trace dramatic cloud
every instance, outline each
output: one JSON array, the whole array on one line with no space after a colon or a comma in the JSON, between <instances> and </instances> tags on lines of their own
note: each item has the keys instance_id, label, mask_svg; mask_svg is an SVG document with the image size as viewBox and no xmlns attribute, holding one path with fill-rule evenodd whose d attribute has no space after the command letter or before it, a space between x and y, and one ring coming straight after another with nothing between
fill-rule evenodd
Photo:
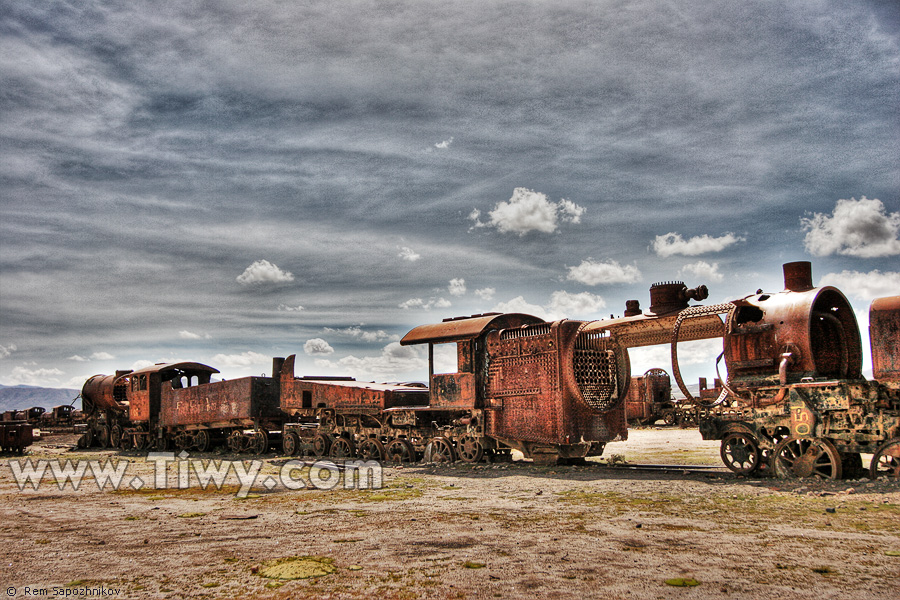
<instances>
[{"instance_id":1,"label":"dramatic cloud","mask_svg":"<svg viewBox=\"0 0 900 600\"><path fill-rule=\"evenodd\" d=\"M474 209L468 218L476 222L475 227L493 226L503 233L515 233L521 236L532 231L551 233L557 231L559 219L573 223L578 223L585 209L568 200L563 199L558 203L552 203L545 194L521 187L515 189L509 201L498 203L489 214L490 219L486 224L480 221L480 210Z\"/></svg>"},{"instance_id":2,"label":"dramatic cloud","mask_svg":"<svg viewBox=\"0 0 900 600\"><path fill-rule=\"evenodd\" d=\"M488 287L475 290L474 293L475 295L483 300L487 301L492 300L496 292L496 289L492 287Z\"/></svg>"},{"instance_id":3,"label":"dramatic cloud","mask_svg":"<svg viewBox=\"0 0 900 600\"><path fill-rule=\"evenodd\" d=\"M641 279L641 274L636 265L620 265L616 260L610 260L603 262L595 262L592 258L584 259L581 264L575 267L569 267L567 279L592 286L603 284L634 283Z\"/></svg>"},{"instance_id":4,"label":"dramatic cloud","mask_svg":"<svg viewBox=\"0 0 900 600\"><path fill-rule=\"evenodd\" d=\"M16 366L11 371L9 379L11 380L13 385L53 386L53 384L59 383L60 379L58 379L66 373L56 368L43 368L31 369L21 366Z\"/></svg>"},{"instance_id":5,"label":"dramatic cloud","mask_svg":"<svg viewBox=\"0 0 900 600\"><path fill-rule=\"evenodd\" d=\"M304 352L308 355L328 355L334 353L334 349L324 340L320 338L314 338L306 341L304 345Z\"/></svg>"},{"instance_id":6,"label":"dramatic cloud","mask_svg":"<svg viewBox=\"0 0 900 600\"><path fill-rule=\"evenodd\" d=\"M680 271L680 276L686 280L690 279L695 280L699 283L718 282L723 281L724 277L719 271L719 267L718 263L708 263L704 261L699 261L695 263L684 265Z\"/></svg>"},{"instance_id":7,"label":"dramatic cloud","mask_svg":"<svg viewBox=\"0 0 900 600\"><path fill-rule=\"evenodd\" d=\"M671 232L661 236L656 236L651 246L659 257L668 257L674 255L694 256L703 254L719 252L738 242L745 241L745 238L737 236L731 233L727 233L719 237L712 237L706 234L685 240L679 233Z\"/></svg>"},{"instance_id":8,"label":"dramatic cloud","mask_svg":"<svg viewBox=\"0 0 900 600\"><path fill-rule=\"evenodd\" d=\"M884 204L879 199L869 199L864 196L859 200L852 199L839 199L831 216L815 212L811 218L801 218L801 223L804 230L808 230L804 240L806 250L814 256L825 256L836 254L865 258L893 256L900 254L900 212L887 213Z\"/></svg>"},{"instance_id":9,"label":"dramatic cloud","mask_svg":"<svg viewBox=\"0 0 900 600\"><path fill-rule=\"evenodd\" d=\"M212 359L212 365L218 368L223 367L240 368L261 365L270 365L272 362L272 357L268 356L252 351L248 351L240 354L217 354ZM166 360L162 362L174 362Z\"/></svg>"},{"instance_id":10,"label":"dramatic cloud","mask_svg":"<svg viewBox=\"0 0 900 600\"><path fill-rule=\"evenodd\" d=\"M400 336L395 334L389 334L383 330L371 331L365 331L359 326L352 326L344 329L323 328L326 333L334 333L344 335L367 342L396 341L400 341Z\"/></svg>"},{"instance_id":11,"label":"dramatic cloud","mask_svg":"<svg viewBox=\"0 0 900 600\"><path fill-rule=\"evenodd\" d=\"M547 312L558 318L585 318L592 315L606 306L606 302L602 297L586 292L577 293L573 294L565 291L555 291L551 296L550 301L547 307Z\"/></svg>"},{"instance_id":12,"label":"dramatic cloud","mask_svg":"<svg viewBox=\"0 0 900 600\"><path fill-rule=\"evenodd\" d=\"M448 308L452 306L452 303L443 298L431 298L427 301L420 298L412 298L398 305L400 308L405 309L420 308L425 310L429 310L433 308Z\"/></svg>"},{"instance_id":13,"label":"dramatic cloud","mask_svg":"<svg viewBox=\"0 0 900 600\"><path fill-rule=\"evenodd\" d=\"M266 260L258 260L247 267L243 273L235 279L242 285L289 282L294 280L294 276L289 272L284 271L277 266Z\"/></svg>"},{"instance_id":14,"label":"dramatic cloud","mask_svg":"<svg viewBox=\"0 0 900 600\"><path fill-rule=\"evenodd\" d=\"M409 247L401 247L399 255L402 259L410 262L414 262L420 259L421 255L417 253Z\"/></svg>"},{"instance_id":15,"label":"dramatic cloud","mask_svg":"<svg viewBox=\"0 0 900 600\"><path fill-rule=\"evenodd\" d=\"M467 290L464 279L460 278L455 278L449 281L448 291L450 295L459 297L465 295Z\"/></svg>"},{"instance_id":16,"label":"dramatic cloud","mask_svg":"<svg viewBox=\"0 0 900 600\"><path fill-rule=\"evenodd\" d=\"M900 294L900 272L883 272L876 270L867 273L845 270L839 273L829 273L823 276L819 282L819 286L832 286L839 289L847 295L863 301L869 302L876 298Z\"/></svg>"}]
</instances>

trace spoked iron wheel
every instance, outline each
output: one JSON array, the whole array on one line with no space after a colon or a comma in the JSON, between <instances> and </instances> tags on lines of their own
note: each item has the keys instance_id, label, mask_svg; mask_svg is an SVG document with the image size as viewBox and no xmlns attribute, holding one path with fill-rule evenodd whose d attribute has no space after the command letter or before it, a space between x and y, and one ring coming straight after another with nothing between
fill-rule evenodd
<instances>
[{"instance_id":1,"label":"spoked iron wheel","mask_svg":"<svg viewBox=\"0 0 900 600\"><path fill-rule=\"evenodd\" d=\"M250 441L250 449L254 454L259 455L265 454L269 448L269 440L268 433L264 430L260 429L260 430L255 431Z\"/></svg>"},{"instance_id":2,"label":"spoked iron wheel","mask_svg":"<svg viewBox=\"0 0 900 600\"><path fill-rule=\"evenodd\" d=\"M228 446L230 451L234 453L238 453L243 451L245 443L245 439L242 432L239 430L233 430L228 439Z\"/></svg>"},{"instance_id":3,"label":"spoked iron wheel","mask_svg":"<svg viewBox=\"0 0 900 600\"><path fill-rule=\"evenodd\" d=\"M118 425L114 425L110 431L110 445L115 448L121 447L122 443L122 428Z\"/></svg>"},{"instance_id":4,"label":"spoked iron wheel","mask_svg":"<svg viewBox=\"0 0 900 600\"><path fill-rule=\"evenodd\" d=\"M431 462L442 463L442 462L451 463L456 459L453 447L448 439L444 438L434 438L431 443L432 446L430 460Z\"/></svg>"},{"instance_id":5,"label":"spoked iron wheel","mask_svg":"<svg viewBox=\"0 0 900 600\"><path fill-rule=\"evenodd\" d=\"M318 433L313 440L313 454L318 457L326 456L329 452L331 448L333 438L330 434Z\"/></svg>"},{"instance_id":6,"label":"spoked iron wheel","mask_svg":"<svg viewBox=\"0 0 900 600\"><path fill-rule=\"evenodd\" d=\"M827 479L840 479L842 472L841 458L834 445L826 439L816 438L797 438L792 436L781 441L776 447L773 454L773 470L778 478L788 479L817 476Z\"/></svg>"},{"instance_id":7,"label":"spoked iron wheel","mask_svg":"<svg viewBox=\"0 0 900 600\"><path fill-rule=\"evenodd\" d=\"M484 457L484 449L479 440L472 435L466 434L459 440L457 449L460 459L466 462L477 463Z\"/></svg>"},{"instance_id":8,"label":"spoked iron wheel","mask_svg":"<svg viewBox=\"0 0 900 600\"><path fill-rule=\"evenodd\" d=\"M211 443L211 436L207 430L199 430L195 436L194 443L198 452L206 452L210 449Z\"/></svg>"},{"instance_id":9,"label":"spoked iron wheel","mask_svg":"<svg viewBox=\"0 0 900 600\"><path fill-rule=\"evenodd\" d=\"M339 437L334 440L328 455L334 458L352 458L355 453L355 445L349 438Z\"/></svg>"},{"instance_id":10,"label":"spoked iron wheel","mask_svg":"<svg viewBox=\"0 0 900 600\"><path fill-rule=\"evenodd\" d=\"M292 456L296 455L298 452L300 444L299 437L295 432L288 432L283 435L282 442L282 450L285 455Z\"/></svg>"},{"instance_id":11,"label":"spoked iron wheel","mask_svg":"<svg viewBox=\"0 0 900 600\"><path fill-rule=\"evenodd\" d=\"M886 476L900 481L900 438L896 438L891 440L879 448L874 455L870 467L870 477L874 480Z\"/></svg>"},{"instance_id":12,"label":"spoked iron wheel","mask_svg":"<svg viewBox=\"0 0 900 600\"><path fill-rule=\"evenodd\" d=\"M748 475L754 472L759 468L761 455L758 445L754 437L748 433L740 432L734 432L726 435L721 444L720 455L725 465L733 472L740 475Z\"/></svg>"},{"instance_id":13,"label":"spoked iron wheel","mask_svg":"<svg viewBox=\"0 0 900 600\"><path fill-rule=\"evenodd\" d=\"M414 447L407 439L398 438L391 441L386 448L387 457L391 462L400 463L408 463L415 462L416 454Z\"/></svg>"},{"instance_id":14,"label":"spoked iron wheel","mask_svg":"<svg viewBox=\"0 0 900 600\"><path fill-rule=\"evenodd\" d=\"M369 438L360 443L358 450L359 456L366 460L370 460L383 461L385 458L385 446L378 440L373 438Z\"/></svg>"}]
</instances>

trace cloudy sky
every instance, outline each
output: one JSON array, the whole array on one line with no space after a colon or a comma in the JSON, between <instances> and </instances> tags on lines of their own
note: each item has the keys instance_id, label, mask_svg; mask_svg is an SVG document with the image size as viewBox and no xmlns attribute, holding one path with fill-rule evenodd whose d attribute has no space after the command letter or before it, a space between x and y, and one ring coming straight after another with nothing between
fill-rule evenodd
<instances>
[{"instance_id":1,"label":"cloudy sky","mask_svg":"<svg viewBox=\"0 0 900 600\"><path fill-rule=\"evenodd\" d=\"M217 366L227 378L271 372L271 357L297 353L300 374L346 374L383 381L426 378L425 352L396 344L409 328L448 317L496 310L585 319L621 315L626 299L637 298L646 309L650 284L673 279L710 286L710 303L782 288L781 263L811 259L816 282L841 286L863 319L872 297L900 293L900 15L896 1L490 1L191 1L177 2L0 0L0 383L79 387L89 375L166 360L194 360ZM687 357L686 377L712 376L716 349L706 345ZM666 351L634 356L635 370L666 365Z\"/></svg>"}]
</instances>

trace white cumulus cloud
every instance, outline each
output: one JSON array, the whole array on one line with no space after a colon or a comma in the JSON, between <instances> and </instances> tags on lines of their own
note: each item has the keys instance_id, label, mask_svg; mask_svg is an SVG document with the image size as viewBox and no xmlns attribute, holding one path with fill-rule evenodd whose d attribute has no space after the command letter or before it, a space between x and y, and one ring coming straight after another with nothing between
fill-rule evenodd
<instances>
[{"instance_id":1,"label":"white cumulus cloud","mask_svg":"<svg viewBox=\"0 0 900 600\"><path fill-rule=\"evenodd\" d=\"M602 262L596 262L592 258L584 259L581 264L575 267L569 267L567 279L592 286L601 284L634 283L640 280L641 274L638 268L634 265L620 265L617 261L613 260Z\"/></svg>"},{"instance_id":2,"label":"white cumulus cloud","mask_svg":"<svg viewBox=\"0 0 900 600\"><path fill-rule=\"evenodd\" d=\"M502 302L498 303L492 308L492 312L513 313L523 313L535 316L545 320L551 320L551 317L544 307L527 302L523 296L519 296L506 302Z\"/></svg>"},{"instance_id":3,"label":"white cumulus cloud","mask_svg":"<svg viewBox=\"0 0 900 600\"><path fill-rule=\"evenodd\" d=\"M0 345L0 358L8 358L11 354L17 350L16 344L11 344L7 346Z\"/></svg>"},{"instance_id":4,"label":"white cumulus cloud","mask_svg":"<svg viewBox=\"0 0 900 600\"><path fill-rule=\"evenodd\" d=\"M183 339L197 340L204 339L211 339L211 336L208 334L201 335L187 330L181 330L179 333L179 337Z\"/></svg>"},{"instance_id":5,"label":"white cumulus cloud","mask_svg":"<svg viewBox=\"0 0 900 600\"><path fill-rule=\"evenodd\" d=\"M719 264L715 262L711 264L701 260L695 263L684 265L680 271L680 276L686 280L688 275L700 281L700 283L711 282L719 282L723 281L724 277L719 271Z\"/></svg>"},{"instance_id":6,"label":"white cumulus cloud","mask_svg":"<svg viewBox=\"0 0 900 600\"><path fill-rule=\"evenodd\" d=\"M483 300L487 301L492 300L496 292L496 289L491 287L483 288L474 291L474 294Z\"/></svg>"},{"instance_id":7,"label":"white cumulus cloud","mask_svg":"<svg viewBox=\"0 0 900 600\"><path fill-rule=\"evenodd\" d=\"M304 352L308 355L328 355L334 353L334 349L324 339L318 338L314 338L306 341L304 345Z\"/></svg>"},{"instance_id":8,"label":"white cumulus cloud","mask_svg":"<svg viewBox=\"0 0 900 600\"><path fill-rule=\"evenodd\" d=\"M801 218L801 225L807 232L804 241L806 250L814 256L825 256L837 254L866 258L892 256L900 254L900 212L887 213L884 204L878 199L869 199L864 196L859 200L852 199L839 199L831 216L815 212L811 218Z\"/></svg>"},{"instance_id":9,"label":"white cumulus cloud","mask_svg":"<svg viewBox=\"0 0 900 600\"><path fill-rule=\"evenodd\" d=\"M291 306L283 304L279 304L276 310L283 312L300 312L305 310L303 306L299 305L295 306Z\"/></svg>"},{"instance_id":10,"label":"white cumulus cloud","mask_svg":"<svg viewBox=\"0 0 900 600\"><path fill-rule=\"evenodd\" d=\"M476 208L469 214L469 219L475 222L474 227L493 226L502 233L515 233L521 236L532 231L551 233L557 231L560 218L564 221L578 224L585 209L571 201L564 199L557 203L551 202L545 194L521 187L514 189L513 195L507 202L498 202L488 215L489 221L485 223L480 220L481 212Z\"/></svg>"},{"instance_id":11,"label":"white cumulus cloud","mask_svg":"<svg viewBox=\"0 0 900 600\"><path fill-rule=\"evenodd\" d=\"M53 384L59 383L59 377L63 376L64 372L56 368L46 368L30 369L23 366L17 366L12 369L9 378L14 384L53 387Z\"/></svg>"},{"instance_id":12,"label":"white cumulus cloud","mask_svg":"<svg viewBox=\"0 0 900 600\"><path fill-rule=\"evenodd\" d=\"M452 143L454 138L452 136L447 140L445 140L434 144L434 147L440 149L445 149L449 147Z\"/></svg>"},{"instance_id":13,"label":"white cumulus cloud","mask_svg":"<svg viewBox=\"0 0 900 600\"><path fill-rule=\"evenodd\" d=\"M243 273L235 279L242 285L289 282L294 280L294 276L289 272L283 270L266 260L258 260L247 267Z\"/></svg>"},{"instance_id":14,"label":"white cumulus cloud","mask_svg":"<svg viewBox=\"0 0 900 600\"><path fill-rule=\"evenodd\" d=\"M421 258L421 255L417 253L409 247L400 247L400 251L398 255L401 259L411 262L415 262Z\"/></svg>"},{"instance_id":15,"label":"white cumulus cloud","mask_svg":"<svg viewBox=\"0 0 900 600\"><path fill-rule=\"evenodd\" d=\"M821 278L819 285L836 287L849 296L868 302L876 298L900 294L900 272L883 272L876 270L867 273L845 270L839 273L828 273Z\"/></svg>"},{"instance_id":16,"label":"white cumulus cloud","mask_svg":"<svg viewBox=\"0 0 900 600\"><path fill-rule=\"evenodd\" d=\"M343 329L324 328L325 333L335 333L352 337L367 342L392 341L399 341L401 336L394 334L390 334L383 330L371 331L363 330L361 326L351 326Z\"/></svg>"},{"instance_id":17,"label":"white cumulus cloud","mask_svg":"<svg viewBox=\"0 0 900 600\"><path fill-rule=\"evenodd\" d=\"M676 255L693 256L721 251L735 243L745 241L743 237L737 236L732 233L727 233L719 237L713 237L706 234L685 240L679 233L671 232L661 236L656 236L651 246L658 256L665 257Z\"/></svg>"},{"instance_id":18,"label":"white cumulus cloud","mask_svg":"<svg viewBox=\"0 0 900 600\"><path fill-rule=\"evenodd\" d=\"M467 290L465 283L465 280L461 278L455 278L449 281L448 292L453 296L464 296Z\"/></svg>"},{"instance_id":19,"label":"white cumulus cloud","mask_svg":"<svg viewBox=\"0 0 900 600\"><path fill-rule=\"evenodd\" d=\"M592 294L588 292L574 293L570 293L565 291L555 291L551 296L547 309L548 313L555 318L571 318L575 319L589 316L606 306L605 300L600 296Z\"/></svg>"},{"instance_id":20,"label":"white cumulus cloud","mask_svg":"<svg viewBox=\"0 0 900 600\"><path fill-rule=\"evenodd\" d=\"M398 305L402 309L420 308L425 310L429 310L433 308L447 308L453 305L452 303L442 297L440 298L431 298L427 301L420 298L412 298Z\"/></svg>"}]
</instances>

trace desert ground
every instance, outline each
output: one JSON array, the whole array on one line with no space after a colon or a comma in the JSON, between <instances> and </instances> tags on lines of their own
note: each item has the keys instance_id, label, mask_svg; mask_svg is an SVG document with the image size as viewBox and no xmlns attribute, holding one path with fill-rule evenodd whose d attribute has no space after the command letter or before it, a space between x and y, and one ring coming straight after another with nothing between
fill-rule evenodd
<instances>
[{"instance_id":1,"label":"desert ground","mask_svg":"<svg viewBox=\"0 0 900 600\"><path fill-rule=\"evenodd\" d=\"M236 456L210 454L169 462L148 462L146 454L74 449L74 436L44 437L24 458L0 459L0 582L7 597L225 598L397 598L535 598L686 599L699 598L806 599L894 599L900 589L900 484L886 481L773 480L738 477L720 467L717 442L703 442L695 429L632 429L627 442L609 443L602 457L586 466L554 467L515 461L511 463L385 466L381 489L318 488L288 489L279 477L288 460L275 454L264 456L257 486L243 490L231 471L225 485L202 488L192 479L178 489L178 476L192 460L232 460ZM35 490L30 482L20 489L16 472L24 459L81 461L129 460L120 489L101 488L89 470L76 491L48 471ZM643 471L628 467L636 463L713 466L705 470ZM311 476L306 468L289 471L297 481Z\"/></svg>"}]
</instances>

